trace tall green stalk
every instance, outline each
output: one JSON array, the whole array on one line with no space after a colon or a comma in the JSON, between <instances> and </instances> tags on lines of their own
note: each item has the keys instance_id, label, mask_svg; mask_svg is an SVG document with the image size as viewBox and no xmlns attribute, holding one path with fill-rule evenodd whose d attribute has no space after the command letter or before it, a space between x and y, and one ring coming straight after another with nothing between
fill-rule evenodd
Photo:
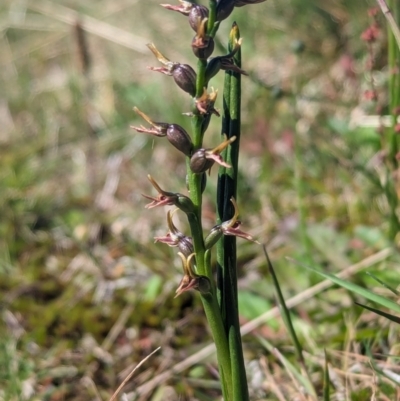
<instances>
[{"instance_id":1,"label":"tall green stalk","mask_svg":"<svg viewBox=\"0 0 400 401\"><path fill-rule=\"evenodd\" d=\"M220 303L220 307L225 327L226 334L228 338L231 357L233 386L233 400L244 401L249 399L243 355L238 314L237 273L237 261L236 238L232 236L223 236L217 244L217 273L218 279L217 283ZM234 214L231 199L237 199L237 179L241 126L240 112L241 100L241 73L229 71L225 73L223 101L223 111L222 134L228 138L236 137L235 141L224 152L224 159L230 164L232 168L220 167L217 192L217 203L218 219L219 223L231 219ZM229 40L228 50L232 51L236 42L241 38L238 26L234 23ZM241 53L240 48L234 57L236 66L241 67Z\"/></svg>"},{"instance_id":2,"label":"tall green stalk","mask_svg":"<svg viewBox=\"0 0 400 401\"><path fill-rule=\"evenodd\" d=\"M249 399L239 325L236 262L236 236L251 240L252 237L239 229L238 212L236 203L238 162L240 135L240 80L242 75L240 49L241 41L238 27L234 23L229 39L228 54L211 58L214 48L214 37L221 22L229 16L235 6L257 3L265 0L209 0L209 8L182 0L179 6L164 4L165 8L187 15L191 27L197 32L192 41L193 54L198 58L196 72L190 65L169 61L153 44L147 45L163 66L151 69L173 77L178 86L192 96L192 134L188 134L183 127L176 124L154 122L151 118L137 108L135 110L151 127L133 127L136 131L167 138L172 145L186 156L188 196L163 190L153 178L149 176L150 181L159 194L158 197L145 196L152 201L147 207L173 205L186 214L192 235L187 236L177 230L172 221L172 214L168 213L167 220L169 231L164 237L157 237L157 241L179 248L184 274L175 296L194 289L199 292L216 347L223 396L225 401L245 401ZM223 132L225 136L221 144L213 149L205 148L203 141L211 116L220 113L214 108L217 92L207 90L209 81L221 70L225 70ZM204 236L202 222L202 197L207 173L215 162L221 166L218 187L218 221L208 235ZM215 284L211 261L212 247L218 243L217 256L218 261L217 280Z\"/></svg>"}]
</instances>

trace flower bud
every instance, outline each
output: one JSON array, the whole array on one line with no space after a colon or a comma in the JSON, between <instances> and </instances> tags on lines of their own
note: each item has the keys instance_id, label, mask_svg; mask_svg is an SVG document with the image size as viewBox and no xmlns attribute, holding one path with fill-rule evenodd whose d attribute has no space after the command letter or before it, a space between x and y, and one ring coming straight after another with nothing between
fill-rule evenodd
<instances>
[{"instance_id":1,"label":"flower bud","mask_svg":"<svg viewBox=\"0 0 400 401\"><path fill-rule=\"evenodd\" d=\"M186 64L181 64L177 63L172 67L171 72L173 78L176 84L184 91L194 97L196 93L196 79L197 75L195 71L194 71L192 67Z\"/></svg>"}]
</instances>

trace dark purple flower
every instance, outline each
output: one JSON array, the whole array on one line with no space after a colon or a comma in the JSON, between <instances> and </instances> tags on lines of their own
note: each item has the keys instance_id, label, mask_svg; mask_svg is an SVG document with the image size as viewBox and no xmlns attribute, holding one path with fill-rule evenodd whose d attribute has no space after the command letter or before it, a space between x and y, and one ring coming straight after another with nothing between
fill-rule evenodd
<instances>
[{"instance_id":1,"label":"dark purple flower","mask_svg":"<svg viewBox=\"0 0 400 401\"><path fill-rule=\"evenodd\" d=\"M167 213L167 224L169 229L168 233L164 236L160 237L155 237L155 241L164 243L172 247L178 247L181 253L182 253L187 257L194 252L193 244L192 242L192 238L185 235L177 229L173 222L172 217L173 212L169 211Z\"/></svg>"},{"instance_id":2,"label":"dark purple flower","mask_svg":"<svg viewBox=\"0 0 400 401\"><path fill-rule=\"evenodd\" d=\"M253 239L251 235L241 230L240 229L241 222L238 220L239 212L235 199L232 196L231 201L235 209L234 215L231 219L213 227L205 240L206 246L207 249L211 248L219 239L222 234L225 235L234 236L249 240L259 244L259 242Z\"/></svg>"},{"instance_id":3,"label":"dark purple flower","mask_svg":"<svg viewBox=\"0 0 400 401\"><path fill-rule=\"evenodd\" d=\"M205 76L207 82L219 72L219 70L228 70L236 72L244 75L248 75L247 72L241 69L236 65L235 65L233 57L237 52L240 48L242 41L241 37L240 39L235 41L234 47L232 51L226 55L222 56L213 57L209 59L207 64Z\"/></svg>"},{"instance_id":4,"label":"dark purple flower","mask_svg":"<svg viewBox=\"0 0 400 401\"><path fill-rule=\"evenodd\" d=\"M215 162L224 167L230 168L231 166L225 162L220 154L227 146L236 140L236 136L235 136L223 142L219 145L213 149L207 149L201 148L194 152L190 160L190 166L191 170L195 173L202 173L206 171L211 169L211 168Z\"/></svg>"},{"instance_id":5,"label":"dark purple flower","mask_svg":"<svg viewBox=\"0 0 400 401\"><path fill-rule=\"evenodd\" d=\"M164 8L175 11L179 12L184 15L188 16L189 23L193 30L197 31L199 25L204 18L208 18L209 10L204 6L182 0L179 0L182 5L176 6L168 4L161 4Z\"/></svg>"},{"instance_id":6,"label":"dark purple flower","mask_svg":"<svg viewBox=\"0 0 400 401\"><path fill-rule=\"evenodd\" d=\"M176 124L163 123L159 122L153 122L148 115L142 112L136 107L134 107L134 111L142 117L146 121L153 127L147 128L143 126L138 127L130 126L138 132L151 134L157 137L167 137L168 141L177 149L179 150L187 156L191 156L193 145L191 139L187 132L180 126Z\"/></svg>"},{"instance_id":7,"label":"dark purple flower","mask_svg":"<svg viewBox=\"0 0 400 401\"><path fill-rule=\"evenodd\" d=\"M208 93L206 88L204 88L203 93L200 97L195 100L195 104L197 109L200 113L200 114L207 115L214 114L218 116L219 118L220 114L214 107L215 102L217 98L218 91L214 91L214 88L211 88L211 93Z\"/></svg>"},{"instance_id":8,"label":"dark purple flower","mask_svg":"<svg viewBox=\"0 0 400 401\"><path fill-rule=\"evenodd\" d=\"M145 206L149 209L159 206L175 206L186 213L193 213L195 208L191 199L186 196L179 193L175 193L164 191L150 175L148 175L148 179L159 194L157 197L154 197L146 195L141 195L146 198L153 201Z\"/></svg>"},{"instance_id":9,"label":"dark purple flower","mask_svg":"<svg viewBox=\"0 0 400 401\"><path fill-rule=\"evenodd\" d=\"M192 49L195 56L200 59L205 60L209 58L213 52L215 46L213 37L209 36L207 33L207 25L208 19L204 18L198 25L197 32L192 41Z\"/></svg>"},{"instance_id":10,"label":"dark purple flower","mask_svg":"<svg viewBox=\"0 0 400 401\"><path fill-rule=\"evenodd\" d=\"M159 72L169 76L172 76L176 84L183 90L188 93L192 96L195 96L196 90L196 80L197 74L190 65L173 62L168 59L162 54L159 51L153 43L147 45L152 52L164 67L148 67L150 70Z\"/></svg>"},{"instance_id":11,"label":"dark purple flower","mask_svg":"<svg viewBox=\"0 0 400 401\"><path fill-rule=\"evenodd\" d=\"M209 293L211 289L211 284L209 279L205 276L198 275L194 272L192 261L196 255L193 253L186 258L186 256L179 252L178 254L181 258L184 272L184 275L176 291L175 298L187 291L193 289L197 290L203 294Z\"/></svg>"}]
</instances>

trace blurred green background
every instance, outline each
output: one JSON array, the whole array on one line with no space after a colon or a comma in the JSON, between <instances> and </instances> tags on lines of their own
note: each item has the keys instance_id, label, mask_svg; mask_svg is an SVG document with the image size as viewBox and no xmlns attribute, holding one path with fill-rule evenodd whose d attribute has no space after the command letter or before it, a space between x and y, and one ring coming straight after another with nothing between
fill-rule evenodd
<instances>
[{"instance_id":1,"label":"blurred green background","mask_svg":"<svg viewBox=\"0 0 400 401\"><path fill-rule=\"evenodd\" d=\"M165 141L134 132L129 126L142 124L132 110L135 105L157 121L181 124L190 132L190 119L181 113L190 111L190 98L176 87L172 79L146 69L159 64L145 45L152 42L171 60L196 65L190 47L193 34L184 16L162 9L156 0L109 0L87 1L3 0L0 5L0 293L2 319L0 323L0 400L108 400L123 378L136 364L158 346L163 347L124 387L127 394L211 342L198 297L192 292L173 299L182 271L175 250L154 242L153 237L167 233L165 209L144 209L147 202L140 194L155 195L146 175L151 174L164 190L185 192L185 164L182 156ZM243 67L250 75L243 78L243 125L240 161L239 206L244 229L267 246L287 298L306 290L321 279L284 259L288 256L335 273L387 247L387 200L374 184L382 178L381 137L370 117L386 107L386 33L382 16L377 17L383 26L378 41L370 48L359 36L372 22L366 11L376 3L363 0L270 0L261 4L239 8L219 28L216 54L224 54L231 22L238 21L243 39ZM389 324L380 324L377 336L377 320L354 306L350 295L337 288L308 299L293 311L295 324L317 374L327 348L338 368L361 363L365 381L355 378L349 387L359 399L371 399L368 384L373 374L362 351L361 339L378 342L379 351L391 350L395 341ZM239 240L240 307L243 324L261 315L276 303L261 246ZM272 358L253 333L243 338L253 399L278 399L270 383L277 382L286 397L296 391L278 360ZM212 359L198 362L159 387L154 395L144 394L141 399L217 399L218 385ZM262 325L255 332L291 357L292 350L280 319ZM215 224L216 167L209 178L204 200L204 226L207 231ZM374 273L398 285L397 259L382 260L372 266ZM204 140L210 148L220 141L220 120L215 116ZM83 68L78 35L83 36L90 66ZM370 288L377 284L360 273L353 280ZM378 102L370 101L364 94L373 87L381 94ZM177 212L173 221L184 233L187 229L185 221ZM210 84L222 93L223 77L221 73ZM391 390L381 390L391 399ZM220 98L215 107L222 109Z\"/></svg>"}]
</instances>

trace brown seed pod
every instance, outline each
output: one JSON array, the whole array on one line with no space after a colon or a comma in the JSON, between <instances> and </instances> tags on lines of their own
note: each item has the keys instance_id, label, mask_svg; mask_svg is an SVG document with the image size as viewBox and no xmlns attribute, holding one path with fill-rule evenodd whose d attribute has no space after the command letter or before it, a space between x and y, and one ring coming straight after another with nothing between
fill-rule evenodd
<instances>
[{"instance_id":1,"label":"brown seed pod","mask_svg":"<svg viewBox=\"0 0 400 401\"><path fill-rule=\"evenodd\" d=\"M196 93L196 73L190 65L184 64L174 64L171 70L172 76L176 84L184 91L194 97Z\"/></svg>"},{"instance_id":2,"label":"brown seed pod","mask_svg":"<svg viewBox=\"0 0 400 401\"><path fill-rule=\"evenodd\" d=\"M197 32L199 25L203 19L208 18L209 12L209 11L206 6L198 5L194 5L191 9L188 16L190 26L191 26L193 30Z\"/></svg>"},{"instance_id":3,"label":"brown seed pod","mask_svg":"<svg viewBox=\"0 0 400 401\"><path fill-rule=\"evenodd\" d=\"M183 153L187 156L191 156L193 145L191 139L187 132L180 126L176 124L169 124L166 131L166 135L168 140L172 145Z\"/></svg>"},{"instance_id":4,"label":"brown seed pod","mask_svg":"<svg viewBox=\"0 0 400 401\"><path fill-rule=\"evenodd\" d=\"M192 156L190 162L190 166L191 170L195 173L203 173L211 168L215 162L221 166L231 168L231 165L225 162L220 154L226 147L236 140L236 136L234 136L229 139L227 139L213 149L206 149L202 148L195 151Z\"/></svg>"},{"instance_id":5,"label":"brown seed pod","mask_svg":"<svg viewBox=\"0 0 400 401\"><path fill-rule=\"evenodd\" d=\"M199 276L197 277L196 278L197 282L195 287L194 288L202 294L207 294L211 292L211 284L209 279L205 276Z\"/></svg>"},{"instance_id":6,"label":"brown seed pod","mask_svg":"<svg viewBox=\"0 0 400 401\"><path fill-rule=\"evenodd\" d=\"M211 36L207 35L207 23L208 19L204 18L199 24L197 29L197 33L192 41L192 49L196 57L200 59L206 59L211 56L214 50L214 40Z\"/></svg>"},{"instance_id":7,"label":"brown seed pod","mask_svg":"<svg viewBox=\"0 0 400 401\"><path fill-rule=\"evenodd\" d=\"M214 50L215 45L214 44L214 40L211 36L207 36L201 40L200 41L196 34L192 41L192 48L194 55L198 58L202 60L205 60L209 58L212 54Z\"/></svg>"},{"instance_id":8,"label":"brown seed pod","mask_svg":"<svg viewBox=\"0 0 400 401\"><path fill-rule=\"evenodd\" d=\"M187 257L194 252L194 248L191 237L186 236L182 236L178 241L178 248L180 251L182 253Z\"/></svg>"},{"instance_id":9,"label":"brown seed pod","mask_svg":"<svg viewBox=\"0 0 400 401\"><path fill-rule=\"evenodd\" d=\"M206 158L207 150L203 148L201 148L194 152L191 158L190 163L190 167L193 173L203 173L210 169L214 163L214 160Z\"/></svg>"},{"instance_id":10,"label":"brown seed pod","mask_svg":"<svg viewBox=\"0 0 400 401\"><path fill-rule=\"evenodd\" d=\"M229 17L229 16L232 12L234 8L234 0L218 0L217 5L217 21L222 21Z\"/></svg>"}]
</instances>

